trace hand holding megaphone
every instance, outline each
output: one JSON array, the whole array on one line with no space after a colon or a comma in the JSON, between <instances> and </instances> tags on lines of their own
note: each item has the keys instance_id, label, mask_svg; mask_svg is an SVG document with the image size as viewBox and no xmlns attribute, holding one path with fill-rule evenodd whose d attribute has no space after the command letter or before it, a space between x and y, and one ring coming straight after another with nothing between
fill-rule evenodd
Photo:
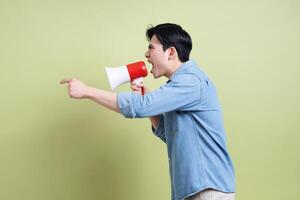
<instances>
[{"instance_id":1,"label":"hand holding megaphone","mask_svg":"<svg viewBox=\"0 0 300 200\"><path fill-rule=\"evenodd\" d=\"M142 83L139 85L137 85L133 82L131 82L130 87L133 91L138 92L140 92L141 94L143 88L144 95L145 94L149 92L149 88L147 87Z\"/></svg>"},{"instance_id":2,"label":"hand holding megaphone","mask_svg":"<svg viewBox=\"0 0 300 200\"><path fill-rule=\"evenodd\" d=\"M141 61L133 63L122 66L116 67L105 67L106 71L109 81L112 90L114 90L119 86L125 83L130 82L140 87L141 87L141 92L143 96L144 92L143 81L143 77L147 77L147 71L145 63Z\"/></svg>"}]
</instances>

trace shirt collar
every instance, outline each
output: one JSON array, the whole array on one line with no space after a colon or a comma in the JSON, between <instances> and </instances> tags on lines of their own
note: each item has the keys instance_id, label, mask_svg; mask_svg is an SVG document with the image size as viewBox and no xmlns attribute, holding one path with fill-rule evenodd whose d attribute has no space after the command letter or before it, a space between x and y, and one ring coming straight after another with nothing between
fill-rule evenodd
<instances>
[{"instance_id":1,"label":"shirt collar","mask_svg":"<svg viewBox=\"0 0 300 200\"><path fill-rule=\"evenodd\" d=\"M171 75L171 76L167 82L167 83L171 81L176 75L180 74L185 71L191 68L191 66L195 66L196 64L194 60L189 60L185 62Z\"/></svg>"}]
</instances>

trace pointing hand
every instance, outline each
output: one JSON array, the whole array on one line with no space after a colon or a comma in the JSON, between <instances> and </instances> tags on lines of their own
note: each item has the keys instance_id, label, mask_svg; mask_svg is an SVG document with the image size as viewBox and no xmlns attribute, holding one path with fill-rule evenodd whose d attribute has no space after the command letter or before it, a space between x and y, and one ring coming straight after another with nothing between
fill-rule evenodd
<instances>
[{"instance_id":1,"label":"pointing hand","mask_svg":"<svg viewBox=\"0 0 300 200\"><path fill-rule=\"evenodd\" d=\"M82 99L87 97L88 86L87 86L82 82L74 78L69 78L71 79L64 79L60 81L60 84L68 84L68 92L70 97L73 98L78 99Z\"/></svg>"}]
</instances>

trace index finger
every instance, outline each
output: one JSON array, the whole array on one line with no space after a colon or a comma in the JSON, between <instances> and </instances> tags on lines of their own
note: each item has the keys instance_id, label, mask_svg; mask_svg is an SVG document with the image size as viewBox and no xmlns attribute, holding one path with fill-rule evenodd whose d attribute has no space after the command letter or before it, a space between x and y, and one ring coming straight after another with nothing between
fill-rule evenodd
<instances>
[{"instance_id":1,"label":"index finger","mask_svg":"<svg viewBox=\"0 0 300 200\"><path fill-rule=\"evenodd\" d=\"M69 83L70 83L72 79L64 79L60 81L60 84Z\"/></svg>"}]
</instances>

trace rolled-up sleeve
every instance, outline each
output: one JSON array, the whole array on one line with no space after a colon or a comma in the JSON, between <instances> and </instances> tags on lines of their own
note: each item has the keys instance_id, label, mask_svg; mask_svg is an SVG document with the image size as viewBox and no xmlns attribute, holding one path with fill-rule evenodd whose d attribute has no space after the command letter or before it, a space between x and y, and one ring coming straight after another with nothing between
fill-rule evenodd
<instances>
[{"instance_id":1,"label":"rolled-up sleeve","mask_svg":"<svg viewBox=\"0 0 300 200\"><path fill-rule=\"evenodd\" d=\"M196 75L190 73L186 74L180 74L175 77L167 83L163 85L158 89L152 92L142 95L136 92L117 93L117 103L119 107L120 111L124 117L129 118L140 118L154 116L164 113L176 110L181 111L189 111L195 109L199 103L201 95L201 81Z\"/></svg>"},{"instance_id":2,"label":"rolled-up sleeve","mask_svg":"<svg viewBox=\"0 0 300 200\"><path fill-rule=\"evenodd\" d=\"M164 114L160 115L160 118L157 126L155 130L153 126L151 126L152 132L164 142L166 143L166 138L164 128L164 115L162 115Z\"/></svg>"},{"instance_id":3,"label":"rolled-up sleeve","mask_svg":"<svg viewBox=\"0 0 300 200\"><path fill-rule=\"evenodd\" d=\"M118 93L117 96L117 103L120 111L123 116L127 118L134 118L136 115L133 108L135 107L132 104L132 98L133 92L128 92L126 93Z\"/></svg>"}]
</instances>

